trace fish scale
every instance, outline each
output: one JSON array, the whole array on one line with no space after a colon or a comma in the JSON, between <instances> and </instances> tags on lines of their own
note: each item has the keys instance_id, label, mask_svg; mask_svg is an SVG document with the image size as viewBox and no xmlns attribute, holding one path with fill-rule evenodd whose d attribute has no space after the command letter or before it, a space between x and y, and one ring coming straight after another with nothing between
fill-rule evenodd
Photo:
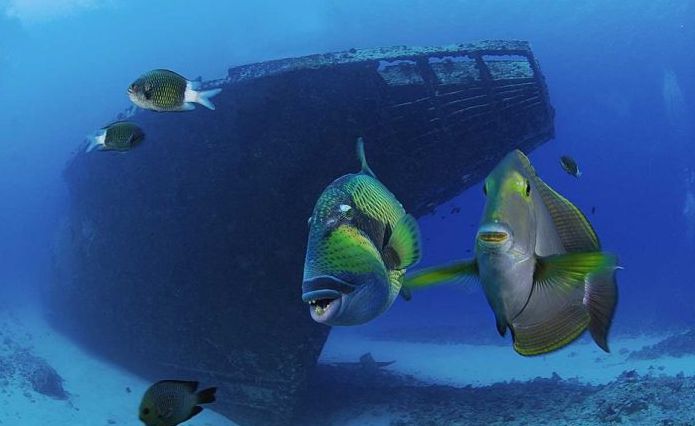
<instances>
[{"instance_id":1,"label":"fish scale","mask_svg":"<svg viewBox=\"0 0 695 426\"><path fill-rule=\"evenodd\" d=\"M105 143L107 146L116 145L118 146L126 144L133 136L140 132L140 129L136 126L130 123L124 122L117 122L108 127L105 139Z\"/></svg>"},{"instance_id":2,"label":"fish scale","mask_svg":"<svg viewBox=\"0 0 695 426\"><path fill-rule=\"evenodd\" d=\"M145 74L145 83L151 85L152 94L151 99L156 105L163 109L177 109L184 103L184 94L187 82L182 76L169 71L157 70Z\"/></svg>"},{"instance_id":3,"label":"fish scale","mask_svg":"<svg viewBox=\"0 0 695 426\"><path fill-rule=\"evenodd\" d=\"M377 260L380 259L380 255L372 243L367 239L365 235L355 228L345 226L341 226L324 244L325 256L321 258L323 262L339 270L355 273L367 273L380 266ZM365 257L359 256L364 253L369 253L368 259L372 259L375 261L370 263L364 261Z\"/></svg>"},{"instance_id":4,"label":"fish scale","mask_svg":"<svg viewBox=\"0 0 695 426\"><path fill-rule=\"evenodd\" d=\"M126 121L118 121L101 128L99 131L89 138L86 150L88 152L96 149L104 151L118 151L123 152L128 151L142 142L145 136L142 130L136 124Z\"/></svg>"},{"instance_id":5,"label":"fish scale","mask_svg":"<svg viewBox=\"0 0 695 426\"><path fill-rule=\"evenodd\" d=\"M368 176L357 175L348 186L352 193L354 202L358 209L370 217L393 226L405 212L403 208L393 195L374 179Z\"/></svg>"}]
</instances>

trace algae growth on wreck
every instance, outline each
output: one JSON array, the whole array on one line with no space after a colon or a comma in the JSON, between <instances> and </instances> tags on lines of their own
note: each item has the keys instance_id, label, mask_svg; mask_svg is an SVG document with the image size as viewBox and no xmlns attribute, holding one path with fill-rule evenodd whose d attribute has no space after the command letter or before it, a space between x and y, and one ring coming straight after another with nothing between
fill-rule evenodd
<instances>
[{"instance_id":1,"label":"algae growth on wreck","mask_svg":"<svg viewBox=\"0 0 695 426\"><path fill-rule=\"evenodd\" d=\"M174 2L38 1L0 0L0 128L0 260L0 425L139 425L141 398L150 385L161 380L199 381L198 391L216 387L215 399L182 414L183 426L266 425L693 424L691 397L695 372L695 314L691 281L695 251L693 210L695 62L686 54L695 41L694 1L579 2L410 0L259 2L199 1L195 7ZM497 195L489 173L513 149L524 151L539 178L584 214L603 252L617 255L617 305L608 329L607 354L586 333L555 351L524 357L513 350L514 327L496 327L490 281L463 274L443 285L406 291L367 324L331 328L312 320L302 289L308 237L319 197L338 178L360 173L371 175L418 221L409 241L420 263L402 267L404 227L354 221L357 196L339 199L325 226L353 224L375 246L395 277L474 257L480 231L499 243L520 234L519 228L479 228L486 202ZM129 99L129 87L151 93L153 84L137 78L159 68L182 76L175 113L137 109ZM344 274L325 275L308 299L324 309L356 285ZM121 134L117 152L85 149L103 130L120 121L136 124L138 132ZM581 172L569 175L560 164L563 157L572 158ZM530 187L520 180L517 195L533 197ZM365 141L363 157L354 152L359 136ZM546 278L534 291L543 292L555 281ZM583 304L595 294L582 292L578 303Z\"/></svg>"}]
</instances>

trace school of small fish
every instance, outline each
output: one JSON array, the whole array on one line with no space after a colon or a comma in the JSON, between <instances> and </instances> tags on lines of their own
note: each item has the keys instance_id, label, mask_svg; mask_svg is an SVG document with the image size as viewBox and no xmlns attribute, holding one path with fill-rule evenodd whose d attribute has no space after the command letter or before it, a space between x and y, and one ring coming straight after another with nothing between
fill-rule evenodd
<instances>
[{"instance_id":1,"label":"school of small fish","mask_svg":"<svg viewBox=\"0 0 695 426\"><path fill-rule=\"evenodd\" d=\"M200 90L202 85L200 81L191 81L173 71L162 69L157 69L144 73L128 86L127 93L129 98L136 106L146 110L161 112L177 112L194 110L196 104L202 105L208 109L215 110L215 106L210 99L219 94L222 89ZM85 150L89 152L94 150L107 151L127 152L139 145L146 138L143 130L134 123L123 121L117 121L104 127L88 138Z\"/></svg>"}]
</instances>

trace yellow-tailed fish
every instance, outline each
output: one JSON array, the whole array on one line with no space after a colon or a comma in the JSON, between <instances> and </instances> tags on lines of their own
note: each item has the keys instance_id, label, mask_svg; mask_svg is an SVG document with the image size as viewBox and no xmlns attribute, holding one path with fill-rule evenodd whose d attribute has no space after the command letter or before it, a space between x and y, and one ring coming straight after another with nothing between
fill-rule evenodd
<instances>
[{"instance_id":1,"label":"yellow-tailed fish","mask_svg":"<svg viewBox=\"0 0 695 426\"><path fill-rule=\"evenodd\" d=\"M209 99L221 92L221 88L205 91L199 91L200 81L190 81L175 72L163 69L158 69L143 74L128 87L128 95L132 102L142 108L161 112L170 111L187 111L195 109L195 103L200 104L213 111L216 107Z\"/></svg>"},{"instance_id":2,"label":"yellow-tailed fish","mask_svg":"<svg viewBox=\"0 0 695 426\"><path fill-rule=\"evenodd\" d=\"M560 161L561 166L565 172L577 178L578 178L583 174L579 169L578 165L572 157L564 155L566 156L561 156Z\"/></svg>"},{"instance_id":3,"label":"yellow-tailed fish","mask_svg":"<svg viewBox=\"0 0 695 426\"><path fill-rule=\"evenodd\" d=\"M599 240L588 220L573 204L556 192L537 176L527 157L521 151L515 150L507 155L485 179L484 188L487 198L483 217L476 237L475 258L421 271L406 278L405 287L412 289L452 280L475 277L481 282L488 302L495 314L498 332L504 336L507 328L511 329L515 350L522 355L535 355L553 351L570 343L588 328L594 340L603 350L608 351L607 337L617 300L617 289L615 275L617 260L615 256L601 251Z\"/></svg>"},{"instance_id":4,"label":"yellow-tailed fish","mask_svg":"<svg viewBox=\"0 0 695 426\"><path fill-rule=\"evenodd\" d=\"M145 136L143 131L136 125L130 122L124 121L117 121L99 130L94 136L90 137L89 142L85 151L99 150L106 151L128 151L142 142Z\"/></svg>"},{"instance_id":5,"label":"yellow-tailed fish","mask_svg":"<svg viewBox=\"0 0 695 426\"><path fill-rule=\"evenodd\" d=\"M174 426L187 421L204 410L198 404L211 403L215 401L216 388L210 388L197 392L198 382L188 381L165 380L156 383L149 387L143 396L139 409L139 419L147 426Z\"/></svg>"},{"instance_id":6,"label":"yellow-tailed fish","mask_svg":"<svg viewBox=\"0 0 695 426\"><path fill-rule=\"evenodd\" d=\"M355 325L370 321L388 309L402 289L402 282L407 268L415 264L420 259L420 243L419 230L416 220L406 212L398 200L376 177L366 162L362 138L357 141L358 154L362 165L360 173L344 175L333 182L323 191L308 222L310 227L302 288L302 300L310 304L310 314L315 321L329 325ZM402 293L403 297L409 299L408 294Z\"/></svg>"}]
</instances>

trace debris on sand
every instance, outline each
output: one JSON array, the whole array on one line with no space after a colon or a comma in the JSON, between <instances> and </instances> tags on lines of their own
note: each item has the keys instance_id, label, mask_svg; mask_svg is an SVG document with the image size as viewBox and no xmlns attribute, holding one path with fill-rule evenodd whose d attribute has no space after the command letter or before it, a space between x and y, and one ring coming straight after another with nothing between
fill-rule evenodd
<instances>
[{"instance_id":1,"label":"debris on sand","mask_svg":"<svg viewBox=\"0 0 695 426\"><path fill-rule=\"evenodd\" d=\"M628 356L627 360L652 360L667 356L679 358L686 356L695 354L695 330L691 330L686 332L668 337L661 341L653 345L646 346L639 350L633 352Z\"/></svg>"},{"instance_id":2,"label":"debris on sand","mask_svg":"<svg viewBox=\"0 0 695 426\"><path fill-rule=\"evenodd\" d=\"M514 381L479 387L470 386L458 387L425 383L408 376L402 376L385 369L369 372L341 365L320 365L312 382L312 396L306 403L299 420L308 422L319 410L329 416L324 424L343 425L362 415L368 415L370 419L380 419L390 425L428 425L451 424L482 425L531 425L624 424L683 425L695 424L695 413L690 409L695 403L695 377L656 375L640 375L634 370L626 371L613 381L605 385L596 386L565 379L556 374L549 378L537 378L526 382ZM345 395L352 395L347 401Z\"/></svg>"},{"instance_id":3,"label":"debris on sand","mask_svg":"<svg viewBox=\"0 0 695 426\"><path fill-rule=\"evenodd\" d=\"M63 387L63 379L51 365L44 359L32 353L31 349L23 347L7 336L3 339L3 346L0 352L0 388L7 386L18 386L24 389L24 393L31 399L31 394L26 391L31 390L37 393L59 400L69 400L69 395Z\"/></svg>"}]
</instances>

